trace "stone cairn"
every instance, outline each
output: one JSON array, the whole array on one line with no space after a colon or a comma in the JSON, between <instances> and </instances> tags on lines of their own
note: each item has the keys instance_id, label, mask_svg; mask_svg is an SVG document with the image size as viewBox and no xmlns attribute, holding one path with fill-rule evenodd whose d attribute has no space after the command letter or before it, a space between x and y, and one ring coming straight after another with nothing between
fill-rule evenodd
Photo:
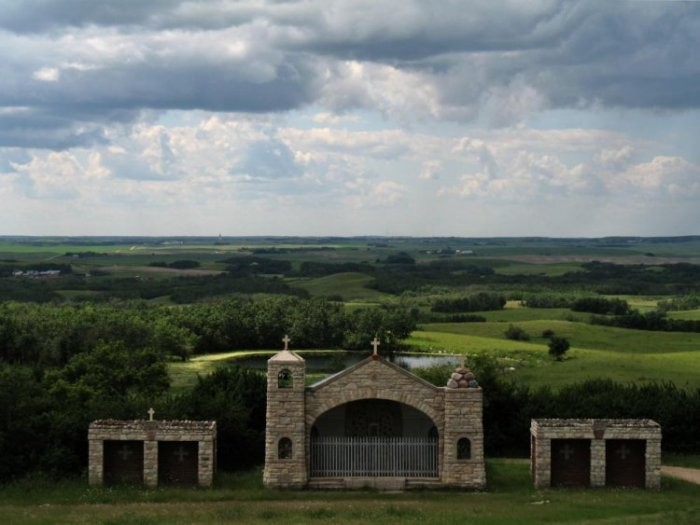
<instances>
[{"instance_id":1,"label":"stone cairn","mask_svg":"<svg viewBox=\"0 0 700 525\"><path fill-rule=\"evenodd\" d=\"M447 387L452 389L465 388L478 388L479 386L473 373L467 368L463 362L460 367L455 370L451 375L447 383Z\"/></svg>"}]
</instances>

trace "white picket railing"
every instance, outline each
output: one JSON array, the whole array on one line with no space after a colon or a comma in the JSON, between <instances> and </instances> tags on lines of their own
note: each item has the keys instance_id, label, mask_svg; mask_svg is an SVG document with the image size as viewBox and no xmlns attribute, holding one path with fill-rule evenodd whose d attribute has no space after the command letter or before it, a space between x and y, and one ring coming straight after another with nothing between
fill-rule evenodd
<instances>
[{"instance_id":1,"label":"white picket railing","mask_svg":"<svg viewBox=\"0 0 700 525\"><path fill-rule=\"evenodd\" d=\"M438 477L438 438L406 437L321 437L311 439L310 464L312 477Z\"/></svg>"}]
</instances>

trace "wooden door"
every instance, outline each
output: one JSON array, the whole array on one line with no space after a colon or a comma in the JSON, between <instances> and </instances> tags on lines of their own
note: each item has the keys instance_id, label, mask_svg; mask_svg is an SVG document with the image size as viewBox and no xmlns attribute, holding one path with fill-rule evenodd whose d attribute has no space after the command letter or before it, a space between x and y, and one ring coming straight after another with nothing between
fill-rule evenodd
<instances>
[{"instance_id":1,"label":"wooden door","mask_svg":"<svg viewBox=\"0 0 700 525\"><path fill-rule=\"evenodd\" d=\"M196 485L198 482L198 442L186 441L178 441L176 442L159 442L158 450L159 476L159 483L167 484L190 485Z\"/></svg>"},{"instance_id":2,"label":"wooden door","mask_svg":"<svg viewBox=\"0 0 700 525\"><path fill-rule=\"evenodd\" d=\"M645 487L646 467L645 457L646 451L646 440L626 440L606 440L606 485L611 486Z\"/></svg>"},{"instance_id":3,"label":"wooden door","mask_svg":"<svg viewBox=\"0 0 700 525\"><path fill-rule=\"evenodd\" d=\"M590 485L590 440L580 439L556 439L551 441L551 485L562 487L585 487Z\"/></svg>"},{"instance_id":4,"label":"wooden door","mask_svg":"<svg viewBox=\"0 0 700 525\"><path fill-rule=\"evenodd\" d=\"M143 484L143 441L128 441L108 440L104 442L104 482L109 485L124 483L131 484Z\"/></svg>"}]
</instances>

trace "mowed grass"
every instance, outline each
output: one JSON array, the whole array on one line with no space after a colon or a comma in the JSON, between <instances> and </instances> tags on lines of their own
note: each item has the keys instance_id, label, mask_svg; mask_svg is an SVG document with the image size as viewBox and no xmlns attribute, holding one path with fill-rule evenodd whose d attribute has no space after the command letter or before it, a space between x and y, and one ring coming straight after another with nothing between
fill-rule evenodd
<instances>
[{"instance_id":1,"label":"mowed grass","mask_svg":"<svg viewBox=\"0 0 700 525\"><path fill-rule=\"evenodd\" d=\"M175 361L168 363L168 371L171 383L171 392L175 393L179 393L190 389L196 385L198 380L198 375L203 377L212 373L217 367L234 360L238 358L257 355L267 356L272 357L276 351L256 350L242 350L216 354L210 354L193 357L187 361Z\"/></svg>"},{"instance_id":2,"label":"mowed grass","mask_svg":"<svg viewBox=\"0 0 700 525\"><path fill-rule=\"evenodd\" d=\"M84 480L56 483L23 482L0 489L0 513L5 524L28 525L62 523L71 524L153 525L177 523L198 524L212 523L283 524L333 523L338 525L367 523L390 524L512 524L567 523L644 524L657 523L694 524L700 522L700 487L663 477L661 491L647 491L634 489L535 490L531 484L528 460L497 459L487 461L488 488L484 491L421 491L391 494L371 491L319 491L267 490L262 487L260 471L221 475L212 490L164 488L152 490L130 487L108 489L87 487Z\"/></svg>"},{"instance_id":3,"label":"mowed grass","mask_svg":"<svg viewBox=\"0 0 700 525\"><path fill-rule=\"evenodd\" d=\"M414 332L407 342L413 346L427 351L461 354L486 354L498 358L513 377L535 386L548 385L556 387L587 379L606 378L624 382L674 381L680 387L700 388L700 333L668 333L621 329L560 320L531 320L514 323L525 330L532 338L528 341L513 341L505 338L504 332L509 325L504 322L466 323L440 323L423 325L422 330ZM540 336L547 328L570 341L571 348L563 362L552 361L547 352L547 340Z\"/></svg>"},{"instance_id":4,"label":"mowed grass","mask_svg":"<svg viewBox=\"0 0 700 525\"><path fill-rule=\"evenodd\" d=\"M260 356L267 359L272 356L280 350L239 350L235 351L215 354L209 354L196 356L187 361L172 361L168 363L168 371L171 383L171 393L180 393L191 389L196 385L199 377L204 377L212 373L219 367L234 364L239 359L254 356ZM312 354L329 354L337 351L328 349L318 349L316 350L296 350L302 357ZM329 374L317 373L312 373L307 370L306 377L308 384L323 378Z\"/></svg>"}]
</instances>

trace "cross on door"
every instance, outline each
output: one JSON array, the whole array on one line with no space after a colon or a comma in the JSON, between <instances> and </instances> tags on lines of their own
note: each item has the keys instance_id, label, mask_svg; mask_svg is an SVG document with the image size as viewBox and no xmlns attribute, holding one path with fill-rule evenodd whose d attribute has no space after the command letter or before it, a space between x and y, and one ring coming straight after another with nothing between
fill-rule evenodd
<instances>
[{"instance_id":1,"label":"cross on door","mask_svg":"<svg viewBox=\"0 0 700 525\"><path fill-rule=\"evenodd\" d=\"M121 458L123 461L127 461L129 458L133 453L133 451L125 444L123 444L120 449L118 453L118 454Z\"/></svg>"},{"instance_id":2,"label":"cross on door","mask_svg":"<svg viewBox=\"0 0 700 525\"><path fill-rule=\"evenodd\" d=\"M185 458L189 456L189 452L184 449L183 445L180 445L176 451L175 450L174 455L178 458L178 462L181 463L183 462Z\"/></svg>"},{"instance_id":3,"label":"cross on door","mask_svg":"<svg viewBox=\"0 0 700 525\"><path fill-rule=\"evenodd\" d=\"M574 450L571 446L570 444L566 444L560 451L560 455L562 456L565 461L569 461L574 454Z\"/></svg>"},{"instance_id":4,"label":"cross on door","mask_svg":"<svg viewBox=\"0 0 700 525\"><path fill-rule=\"evenodd\" d=\"M617 450L616 453L621 460L626 460L631 451L627 446L627 445L623 443Z\"/></svg>"}]
</instances>

